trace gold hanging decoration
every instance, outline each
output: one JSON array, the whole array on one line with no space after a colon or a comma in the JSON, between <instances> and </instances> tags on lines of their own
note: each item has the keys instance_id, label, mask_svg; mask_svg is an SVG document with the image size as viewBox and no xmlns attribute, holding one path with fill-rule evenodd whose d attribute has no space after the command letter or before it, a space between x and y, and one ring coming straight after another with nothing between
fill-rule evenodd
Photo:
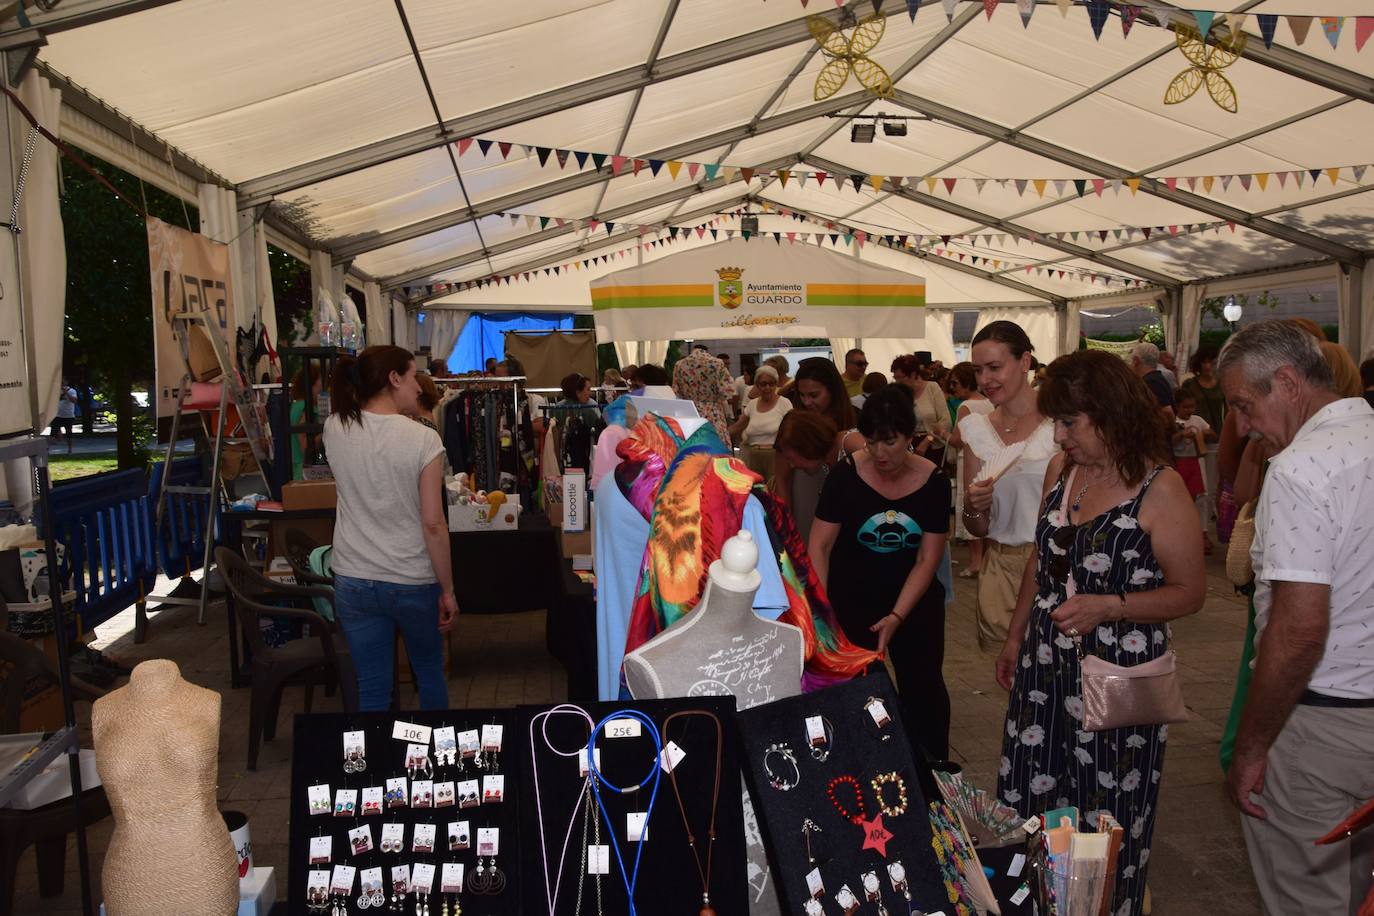
<instances>
[{"instance_id":1,"label":"gold hanging decoration","mask_svg":"<svg viewBox=\"0 0 1374 916\"><path fill-rule=\"evenodd\" d=\"M851 71L868 92L879 98L891 97L894 88L891 77L881 65L869 58L868 54L876 48L885 31L885 17L879 13L859 21L848 37L824 17L815 15L807 17L808 28L827 60L816 79L813 96L817 102L834 96L845 84Z\"/></svg>"},{"instance_id":2,"label":"gold hanging decoration","mask_svg":"<svg viewBox=\"0 0 1374 916\"><path fill-rule=\"evenodd\" d=\"M1210 44L1195 28L1175 27L1176 45L1191 66L1174 77L1166 91L1164 101L1166 105L1178 104L1191 98L1204 83L1215 105L1232 114L1238 112L1238 100L1235 87L1220 71L1230 66L1242 55L1246 41L1245 33L1232 33L1227 39L1213 38Z\"/></svg>"}]
</instances>

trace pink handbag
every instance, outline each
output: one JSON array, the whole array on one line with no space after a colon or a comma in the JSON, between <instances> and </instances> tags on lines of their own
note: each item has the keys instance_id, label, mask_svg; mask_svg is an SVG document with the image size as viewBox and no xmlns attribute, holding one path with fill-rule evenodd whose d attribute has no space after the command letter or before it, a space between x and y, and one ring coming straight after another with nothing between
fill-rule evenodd
<instances>
[{"instance_id":1,"label":"pink handbag","mask_svg":"<svg viewBox=\"0 0 1374 916\"><path fill-rule=\"evenodd\" d=\"M1084 652L1081 637L1074 637L1080 664L1084 731L1102 731L1126 727L1158 725L1187 721L1188 717L1176 671L1177 655L1171 648L1157 658L1131 667L1120 666ZM1066 525L1068 521L1068 494L1070 481L1066 479L1061 507ZM1071 573L1066 586L1066 594L1071 598L1077 591Z\"/></svg>"}]
</instances>

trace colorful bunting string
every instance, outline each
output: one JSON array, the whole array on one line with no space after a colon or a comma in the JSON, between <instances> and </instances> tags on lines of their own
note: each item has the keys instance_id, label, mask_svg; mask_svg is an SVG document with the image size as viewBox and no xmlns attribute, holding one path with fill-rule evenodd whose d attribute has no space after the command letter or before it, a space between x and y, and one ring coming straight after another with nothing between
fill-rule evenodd
<instances>
[{"instance_id":1,"label":"colorful bunting string","mask_svg":"<svg viewBox=\"0 0 1374 916\"><path fill-rule=\"evenodd\" d=\"M1224 23L1232 33L1242 31L1249 17L1253 16L1266 48L1272 47L1280 20L1285 20L1295 45L1304 46L1315 22L1320 32L1334 51L1351 23L1356 51L1362 51L1374 31L1374 15L1344 15L1245 13L1189 8L1181 9L1149 0L1126 4L1116 0L1056 0L1061 16L1066 17L1073 6L1085 8L1095 38L1099 39L1112 11L1119 13L1123 35L1128 38L1133 27L1138 24L1161 27L1194 26L1201 35L1207 35L1213 26ZM1016 7L1024 27L1028 29L1037 5L1036 0L938 0L947 19L952 20L960 2L979 3L989 20L1001 5ZM936 0L890 0L893 9L902 5L913 23L923 6L935 6ZM884 9L885 0L871 0L876 14ZM801 0L801 7L806 8L810 0ZM1145 13L1149 13L1153 20L1140 18ZM844 0L835 0L836 6L844 6Z\"/></svg>"},{"instance_id":2,"label":"colorful bunting string","mask_svg":"<svg viewBox=\"0 0 1374 916\"><path fill-rule=\"evenodd\" d=\"M840 190L851 188L856 192L892 193L907 188L933 194L940 190L951 196L957 187L972 185L979 195L990 182L1000 188L1012 188L1020 198L1029 192L1042 199L1053 189L1054 196L1100 197L1109 191L1118 196L1124 189L1134 195L1147 180L1174 190L1181 186L1195 192L1199 186L1208 194L1218 182L1226 192L1236 183L1245 191L1266 191L1271 185L1284 190L1290 180L1300 189L1310 182L1315 190L1323 180L1335 187L1342 179L1361 185L1370 165L1345 165L1295 170L1205 175L1135 176L1117 180L1090 176L1067 178L991 178L935 175L903 176L824 172L791 168L767 171L754 168L678 160L645 159L527 145L480 138L464 138L455 143L460 156L471 153L474 148L485 158L495 148L505 160L517 149L534 158L543 166L566 170L570 161L580 170L589 165L597 169L610 165L613 176L647 174L656 177L666 172L671 181L686 175L689 181L743 178L747 183L757 177L778 181L784 187L794 181L803 188L810 182L823 189L829 181Z\"/></svg>"}]
</instances>

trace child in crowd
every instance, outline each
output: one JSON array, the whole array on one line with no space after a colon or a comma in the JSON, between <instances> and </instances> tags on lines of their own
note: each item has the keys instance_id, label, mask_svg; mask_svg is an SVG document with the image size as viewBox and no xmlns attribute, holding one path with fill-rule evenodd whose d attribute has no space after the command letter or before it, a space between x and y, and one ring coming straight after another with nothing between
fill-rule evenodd
<instances>
[{"instance_id":1,"label":"child in crowd","mask_svg":"<svg viewBox=\"0 0 1374 916\"><path fill-rule=\"evenodd\" d=\"M1179 390L1175 404L1176 421L1172 436L1176 470L1183 479L1198 508L1203 530L1205 554L1211 554L1214 548L1207 534L1208 507L1209 503L1200 459L1206 454L1208 441L1216 441L1217 435L1204 418L1196 413L1196 400L1193 395Z\"/></svg>"}]
</instances>

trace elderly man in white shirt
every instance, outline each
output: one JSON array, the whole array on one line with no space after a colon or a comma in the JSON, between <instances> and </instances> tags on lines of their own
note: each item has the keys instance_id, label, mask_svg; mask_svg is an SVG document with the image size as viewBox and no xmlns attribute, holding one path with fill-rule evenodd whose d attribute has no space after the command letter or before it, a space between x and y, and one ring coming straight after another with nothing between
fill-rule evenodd
<instances>
[{"instance_id":1,"label":"elderly man in white shirt","mask_svg":"<svg viewBox=\"0 0 1374 916\"><path fill-rule=\"evenodd\" d=\"M1266 914L1355 914L1370 885L1374 843L1368 835L1332 845L1313 844L1374 794L1374 503L1374 410L1361 398L1340 398L1335 392L1332 371L1311 335L1283 321L1262 321L1234 334L1222 351L1217 370L1241 433L1261 439L1273 454L1258 503L1252 556L1256 579L1256 661L1229 774L1230 791L1241 810L1251 864Z\"/></svg>"}]
</instances>

